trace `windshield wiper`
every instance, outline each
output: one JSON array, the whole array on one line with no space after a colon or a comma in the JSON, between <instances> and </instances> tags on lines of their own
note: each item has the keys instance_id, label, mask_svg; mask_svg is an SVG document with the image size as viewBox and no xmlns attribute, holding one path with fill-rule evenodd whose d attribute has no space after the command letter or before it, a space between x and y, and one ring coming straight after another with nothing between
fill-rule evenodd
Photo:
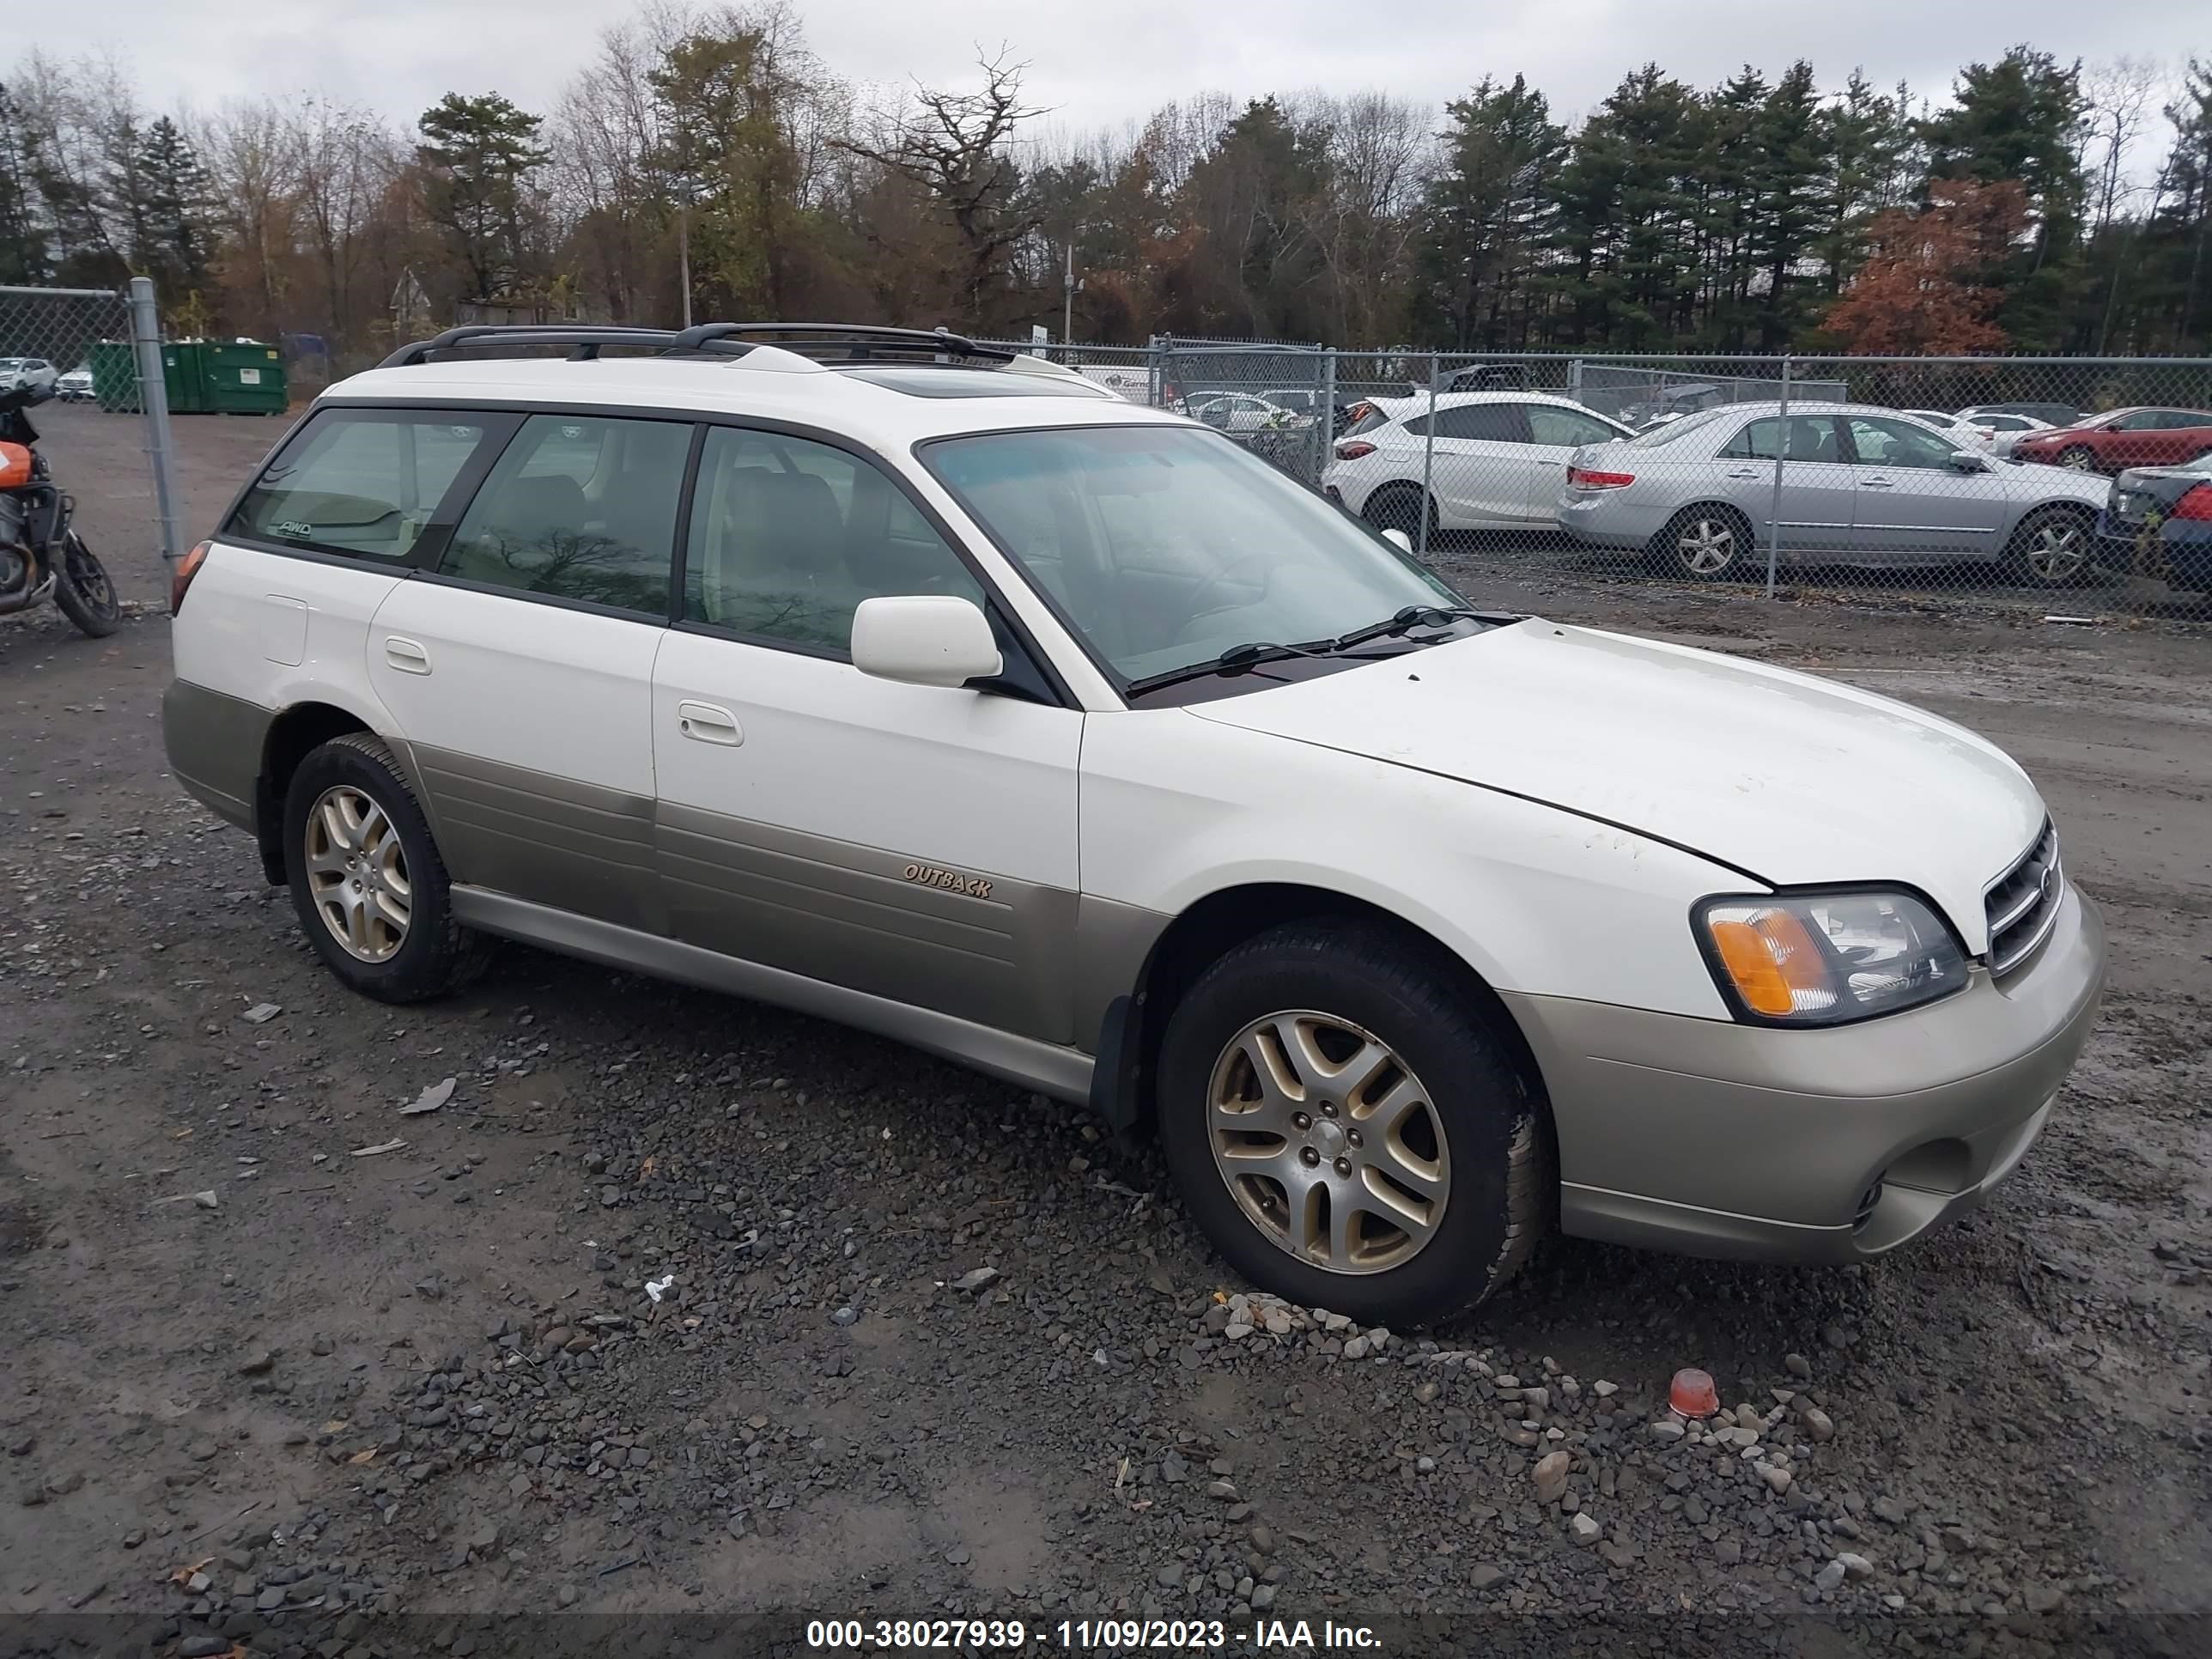
<instances>
[{"instance_id":1,"label":"windshield wiper","mask_svg":"<svg viewBox=\"0 0 2212 1659\"><path fill-rule=\"evenodd\" d=\"M1484 614L1465 607L1423 606L1407 605L1385 619L1337 636L1329 643L1338 651L1379 638L1405 634L1414 628L1427 625L1441 626L1459 620L1482 620Z\"/></svg>"},{"instance_id":2,"label":"windshield wiper","mask_svg":"<svg viewBox=\"0 0 2212 1659\"><path fill-rule=\"evenodd\" d=\"M1266 663L1301 657L1324 658L1343 654L1345 642L1336 640L1321 640L1300 645L1257 641L1235 645L1213 658L1132 680L1124 689L1125 696L1137 696L1164 686L1198 678L1243 672Z\"/></svg>"}]
</instances>

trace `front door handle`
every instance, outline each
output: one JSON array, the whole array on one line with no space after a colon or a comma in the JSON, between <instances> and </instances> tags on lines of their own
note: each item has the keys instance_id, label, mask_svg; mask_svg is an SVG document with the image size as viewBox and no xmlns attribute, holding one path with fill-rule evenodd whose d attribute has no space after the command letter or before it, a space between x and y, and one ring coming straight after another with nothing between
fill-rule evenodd
<instances>
[{"instance_id":1,"label":"front door handle","mask_svg":"<svg viewBox=\"0 0 2212 1659\"><path fill-rule=\"evenodd\" d=\"M742 729L735 715L726 708L696 701L683 700L677 704L679 728L684 737L694 740L734 747L743 743Z\"/></svg>"},{"instance_id":2,"label":"front door handle","mask_svg":"<svg viewBox=\"0 0 2212 1659\"><path fill-rule=\"evenodd\" d=\"M1730 470L1725 476L1732 479L1751 479L1770 475L1764 474L1756 468L1738 468Z\"/></svg>"},{"instance_id":3,"label":"front door handle","mask_svg":"<svg viewBox=\"0 0 2212 1659\"><path fill-rule=\"evenodd\" d=\"M1885 478L1873 477L1871 478L1862 478L1858 481L1861 488L1887 489L1894 487L1893 482Z\"/></svg>"},{"instance_id":4,"label":"front door handle","mask_svg":"<svg viewBox=\"0 0 2212 1659\"><path fill-rule=\"evenodd\" d=\"M418 642L396 636L388 636L385 642L385 656L388 665L399 672L419 675L428 675L432 671L426 648Z\"/></svg>"}]
</instances>

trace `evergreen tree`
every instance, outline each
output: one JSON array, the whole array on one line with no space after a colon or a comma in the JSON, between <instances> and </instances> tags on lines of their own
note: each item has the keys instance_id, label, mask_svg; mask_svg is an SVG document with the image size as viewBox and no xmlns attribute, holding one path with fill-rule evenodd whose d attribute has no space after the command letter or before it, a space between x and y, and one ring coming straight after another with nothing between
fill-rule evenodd
<instances>
[{"instance_id":1,"label":"evergreen tree","mask_svg":"<svg viewBox=\"0 0 2212 1659\"><path fill-rule=\"evenodd\" d=\"M28 162L31 141L19 108L3 84L0 84L0 283L37 284L48 280L50 260L47 237L39 218L32 188Z\"/></svg>"},{"instance_id":2,"label":"evergreen tree","mask_svg":"<svg viewBox=\"0 0 2212 1659\"><path fill-rule=\"evenodd\" d=\"M1418 265L1426 286L1427 310L1441 318L1457 349L1525 349L1535 319L1534 276L1556 209L1551 186L1568 146L1565 131L1550 119L1547 101L1517 75L1509 87L1486 78L1465 98L1448 104L1442 166L1425 192Z\"/></svg>"},{"instance_id":3,"label":"evergreen tree","mask_svg":"<svg viewBox=\"0 0 2212 1659\"><path fill-rule=\"evenodd\" d=\"M144 237L137 261L155 278L159 292L178 303L209 287L215 234L210 218L214 198L209 174L189 142L169 116L153 121L137 147L136 160Z\"/></svg>"},{"instance_id":4,"label":"evergreen tree","mask_svg":"<svg viewBox=\"0 0 2212 1659\"><path fill-rule=\"evenodd\" d=\"M523 111L498 93L471 97L450 92L418 119L424 142L416 155L428 176L426 207L431 219L447 232L464 267L471 297L488 298L508 290L532 259L533 225L529 185L533 174L551 159L538 142L543 118Z\"/></svg>"}]
</instances>

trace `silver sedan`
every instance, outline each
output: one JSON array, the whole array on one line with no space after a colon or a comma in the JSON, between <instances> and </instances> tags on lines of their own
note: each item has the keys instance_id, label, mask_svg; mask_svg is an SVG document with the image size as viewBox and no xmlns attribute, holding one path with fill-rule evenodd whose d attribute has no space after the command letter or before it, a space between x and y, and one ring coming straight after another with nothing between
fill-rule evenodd
<instances>
[{"instance_id":1,"label":"silver sedan","mask_svg":"<svg viewBox=\"0 0 2212 1659\"><path fill-rule=\"evenodd\" d=\"M2109 486L2100 477L2069 477L2062 469L2018 465L1960 447L1951 434L1890 409L1845 404L1791 404L1785 421L1778 404L1725 404L1625 441L1583 447L1573 456L1556 514L1561 529L1589 546L1638 550L1667 572L1701 580L1745 580L1764 572L1771 543L1782 562L1854 562L1889 566L1936 565L1960 560L2002 563L2017 580L2053 587L2075 581L2089 566L2095 519Z\"/></svg>"}]
</instances>

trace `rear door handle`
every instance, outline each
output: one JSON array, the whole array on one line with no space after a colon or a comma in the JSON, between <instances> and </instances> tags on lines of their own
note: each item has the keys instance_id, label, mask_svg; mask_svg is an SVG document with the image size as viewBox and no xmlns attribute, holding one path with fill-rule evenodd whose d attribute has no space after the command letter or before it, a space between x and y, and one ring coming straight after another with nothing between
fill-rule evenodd
<instances>
[{"instance_id":1,"label":"rear door handle","mask_svg":"<svg viewBox=\"0 0 2212 1659\"><path fill-rule=\"evenodd\" d=\"M1893 482L1885 478L1874 477L1872 478L1862 478L1858 481L1861 488L1887 489L1894 487Z\"/></svg>"},{"instance_id":2,"label":"rear door handle","mask_svg":"<svg viewBox=\"0 0 2212 1659\"><path fill-rule=\"evenodd\" d=\"M400 672L419 675L428 675L432 671L426 648L417 642L397 636L388 636L385 642L385 656L388 665Z\"/></svg>"},{"instance_id":3,"label":"rear door handle","mask_svg":"<svg viewBox=\"0 0 2212 1659\"><path fill-rule=\"evenodd\" d=\"M680 731L686 738L726 746L737 746L743 743L742 729L735 715L724 708L685 699L676 705Z\"/></svg>"},{"instance_id":4,"label":"rear door handle","mask_svg":"<svg viewBox=\"0 0 2212 1659\"><path fill-rule=\"evenodd\" d=\"M1752 468L1739 468L1731 470L1724 476L1733 479L1751 479L1765 476L1759 470Z\"/></svg>"}]
</instances>

